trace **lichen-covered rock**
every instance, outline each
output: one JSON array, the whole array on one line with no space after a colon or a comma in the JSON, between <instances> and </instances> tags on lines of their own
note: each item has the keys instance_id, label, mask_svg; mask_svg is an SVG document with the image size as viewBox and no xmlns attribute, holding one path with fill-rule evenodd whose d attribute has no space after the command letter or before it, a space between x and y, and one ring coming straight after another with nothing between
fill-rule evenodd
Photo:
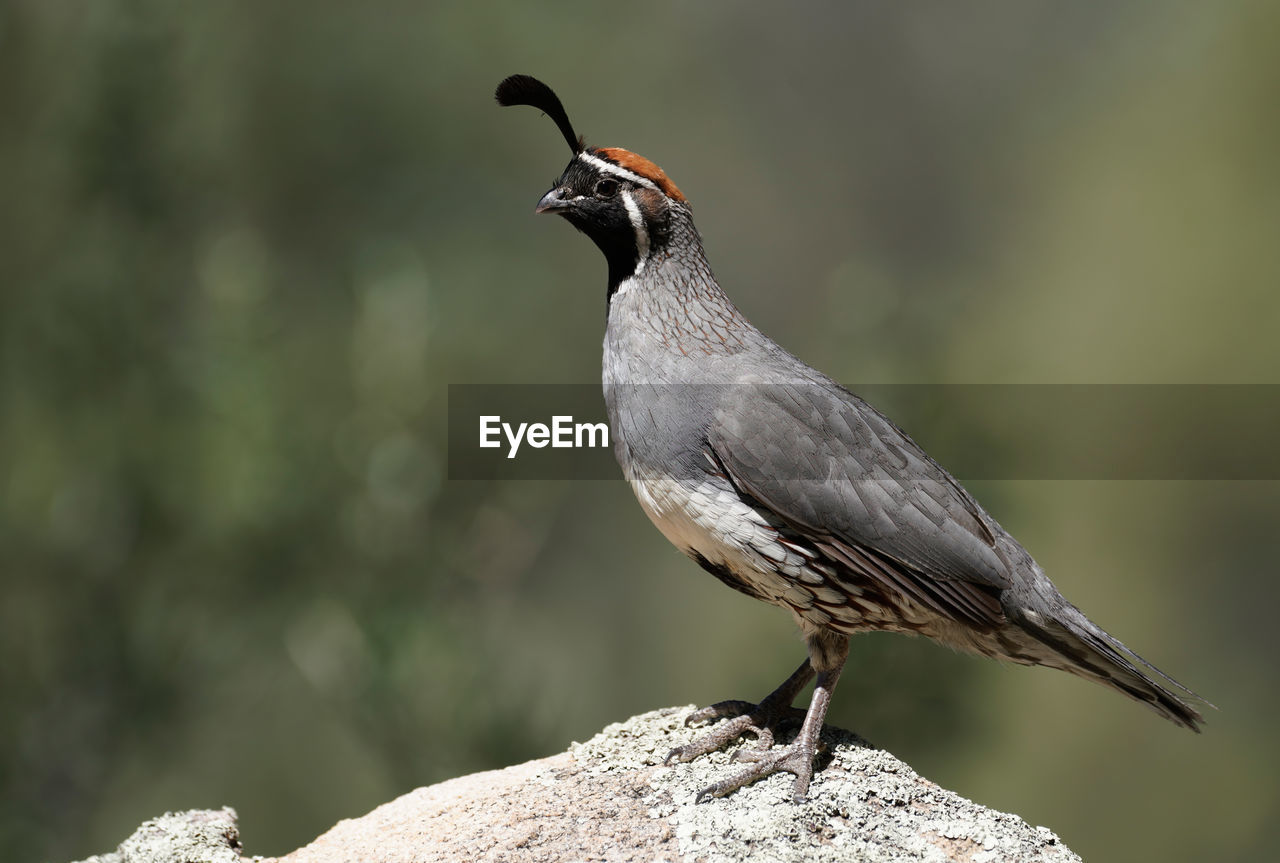
<instances>
[{"instance_id":1,"label":"lichen-covered rock","mask_svg":"<svg viewBox=\"0 0 1280 863\"><path fill-rule=\"evenodd\" d=\"M902 762L849 733L828 727L822 736L831 758L815 775L805 804L791 803L792 776L775 775L720 799L695 804L696 791L737 769L723 752L685 764L663 766L666 753L699 733L682 724L691 707L655 711L609 727L565 753L505 769L469 775L415 790L357 819L343 821L305 847L279 859L281 863L472 861L748 861L1002 861L1079 861L1046 827L1032 828L1016 816L989 810L923 779ZM178 860L157 844L157 856L119 856L157 820L146 825L115 854L93 860L107 863ZM180 859L226 863L238 857L238 843L209 845L209 854Z\"/></svg>"},{"instance_id":2,"label":"lichen-covered rock","mask_svg":"<svg viewBox=\"0 0 1280 863\"><path fill-rule=\"evenodd\" d=\"M241 849L236 812L227 806L219 810L193 810L166 814L145 822L111 854L93 856L82 863L240 863Z\"/></svg>"},{"instance_id":3,"label":"lichen-covered rock","mask_svg":"<svg viewBox=\"0 0 1280 863\"><path fill-rule=\"evenodd\" d=\"M663 761L668 750L698 733L682 725L689 708L652 712L606 728L591 740L570 750L584 770L614 772L646 768L651 816L671 823L679 844L677 859L692 860L863 861L1067 861L1079 859L1047 828L1032 828L1020 818L982 807L919 776L904 763L847 731L828 727L821 738L831 753L831 762L815 773L806 803L793 804L791 774L776 775L746 787L725 798L694 804L697 791L739 769L725 752L669 768L648 768Z\"/></svg>"}]
</instances>

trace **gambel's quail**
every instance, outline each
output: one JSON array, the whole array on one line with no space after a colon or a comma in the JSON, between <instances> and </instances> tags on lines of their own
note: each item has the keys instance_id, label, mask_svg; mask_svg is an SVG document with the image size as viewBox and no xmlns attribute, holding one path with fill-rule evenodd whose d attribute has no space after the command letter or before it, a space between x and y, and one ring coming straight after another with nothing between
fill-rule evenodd
<instances>
[{"instance_id":1,"label":"gambel's quail","mask_svg":"<svg viewBox=\"0 0 1280 863\"><path fill-rule=\"evenodd\" d=\"M561 215L598 245L608 262L607 316L602 379L617 461L649 518L674 545L731 588L790 611L807 641L808 659L761 703L722 702L693 713L688 721L727 720L704 736L671 752L667 760L689 761L754 733L758 745L735 753L750 767L701 791L699 797L720 796L781 770L794 774L793 798L806 798L822 723L855 632L882 630L921 634L957 649L1022 664L1050 666L1098 682L1141 702L1176 724L1196 730L1203 719L1190 702L1198 697L1129 650L1062 597L1034 560L952 477L886 417L852 393L781 348L746 320L718 285L710 269L685 196L655 163L624 149L588 147L574 132L560 101L548 86L526 75L503 80L495 93L500 105L533 105L555 121L574 155L535 212ZM775 747L772 731L796 713L791 702L816 674L816 687L795 740Z\"/></svg>"}]
</instances>

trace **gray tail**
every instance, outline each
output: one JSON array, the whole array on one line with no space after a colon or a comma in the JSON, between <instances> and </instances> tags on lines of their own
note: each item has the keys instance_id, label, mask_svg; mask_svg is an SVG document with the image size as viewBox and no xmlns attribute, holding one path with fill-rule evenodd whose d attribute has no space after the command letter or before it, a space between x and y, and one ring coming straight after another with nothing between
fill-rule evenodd
<instances>
[{"instance_id":1,"label":"gray tail","mask_svg":"<svg viewBox=\"0 0 1280 863\"><path fill-rule=\"evenodd\" d=\"M1210 703L1144 659L1091 621L1074 606L1067 604L1056 621L1046 624L1042 618L1035 622L1022 617L1018 622L1023 629L1067 660L1061 668L1114 689L1143 704L1175 724L1199 732L1204 719L1192 702L1214 707Z\"/></svg>"}]
</instances>

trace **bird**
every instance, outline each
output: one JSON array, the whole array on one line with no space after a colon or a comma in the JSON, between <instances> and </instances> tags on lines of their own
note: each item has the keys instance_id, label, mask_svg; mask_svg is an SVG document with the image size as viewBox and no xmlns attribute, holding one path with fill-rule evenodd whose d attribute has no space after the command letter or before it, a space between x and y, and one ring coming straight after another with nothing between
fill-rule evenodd
<instances>
[{"instance_id":1,"label":"bird","mask_svg":"<svg viewBox=\"0 0 1280 863\"><path fill-rule=\"evenodd\" d=\"M536 205L535 213L559 215L594 242L608 262L602 382L615 456L643 511L671 543L727 586L792 613L808 653L794 673L758 703L725 700L689 714L687 724L710 724L707 733L668 753L667 763L690 761L751 737L732 757L747 767L699 791L697 801L720 797L776 773L792 774L792 800L807 799L827 709L849 652L850 636L871 630L923 635L956 650L1024 665L1056 668L1116 690L1182 727L1200 732L1203 699L1138 656L1065 599L1028 552L947 472L890 419L843 386L786 351L746 319L714 278L686 196L655 162L623 148L586 146L552 88L530 75L504 78L494 93L499 105L536 107L554 122L573 153L567 166ZM786 746L775 741L775 731L799 720L799 730ZM808 708L802 712L792 701L815 679Z\"/></svg>"}]
</instances>

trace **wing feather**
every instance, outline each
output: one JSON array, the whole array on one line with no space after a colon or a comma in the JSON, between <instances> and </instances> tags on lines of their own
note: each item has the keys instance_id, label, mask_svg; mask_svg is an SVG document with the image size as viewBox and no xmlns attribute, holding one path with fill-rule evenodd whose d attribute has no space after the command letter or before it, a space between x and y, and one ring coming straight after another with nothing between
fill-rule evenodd
<instances>
[{"instance_id":1,"label":"wing feather","mask_svg":"<svg viewBox=\"0 0 1280 863\"><path fill-rule=\"evenodd\" d=\"M957 482L887 418L848 391L828 382L805 385L748 385L728 387L718 406L706 441L718 464L736 487L814 543L828 559L870 581L949 618L983 626L996 626L1005 621L998 594L1009 585L1007 565L999 554L984 511Z\"/></svg>"}]
</instances>

